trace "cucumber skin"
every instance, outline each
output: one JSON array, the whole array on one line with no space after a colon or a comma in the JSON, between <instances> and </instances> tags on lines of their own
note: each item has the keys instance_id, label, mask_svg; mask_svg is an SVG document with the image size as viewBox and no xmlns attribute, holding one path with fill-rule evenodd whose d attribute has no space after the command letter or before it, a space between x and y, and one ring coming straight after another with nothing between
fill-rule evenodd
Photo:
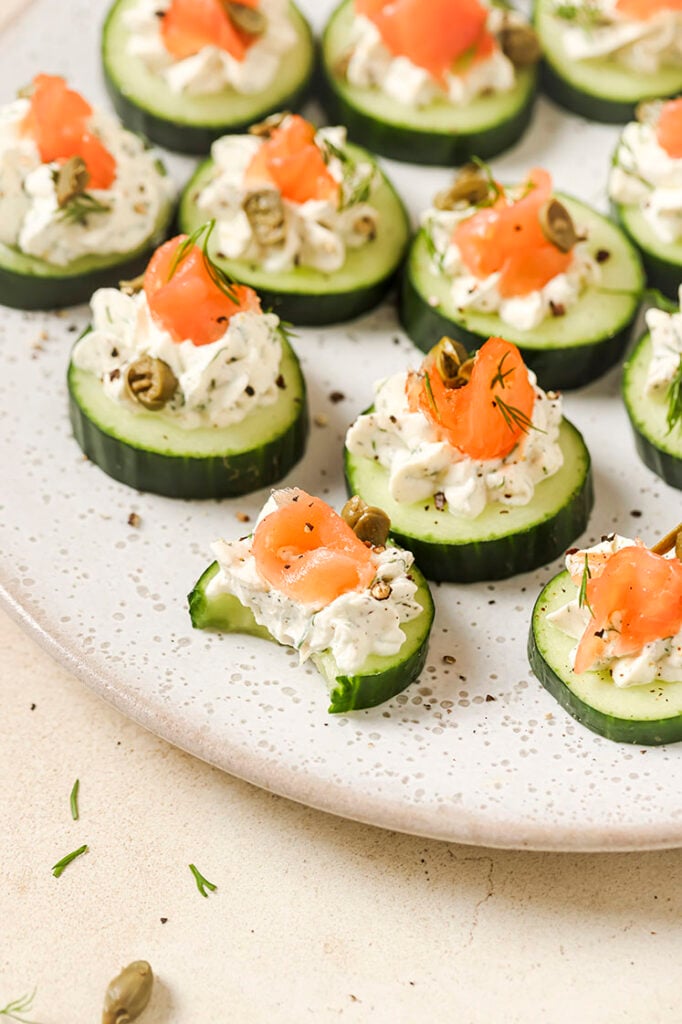
<instances>
[{"instance_id":1,"label":"cucumber skin","mask_svg":"<svg viewBox=\"0 0 682 1024\"><path fill-rule=\"evenodd\" d=\"M429 618L424 640L415 651L396 668L368 674L333 674L332 680L324 669L330 660L312 656L311 660L332 685L328 713L335 714L374 707L392 698L418 678L426 661L429 635L434 615L434 607L429 588L416 568L414 574L420 586L420 596L426 603L424 614ZM204 572L188 597L190 617L194 628L221 630L248 634L277 643L265 626L257 624L251 612L232 596L220 606L220 597L212 603L206 598L205 587L220 568L214 561Z\"/></svg>"},{"instance_id":2,"label":"cucumber skin","mask_svg":"<svg viewBox=\"0 0 682 1024\"><path fill-rule=\"evenodd\" d=\"M628 324L621 330L591 345L550 348L543 350L518 344L525 363L536 375L540 386L545 389L569 390L583 386L602 375L620 359L630 339L632 326ZM399 318L402 326L413 342L426 352L445 334L462 342L468 350L478 349L488 338L470 331L440 313L424 301L412 281L406 264L401 281L399 305Z\"/></svg>"},{"instance_id":3,"label":"cucumber skin","mask_svg":"<svg viewBox=\"0 0 682 1024\"><path fill-rule=\"evenodd\" d=\"M636 103L614 101L582 91L566 81L545 56L541 69L541 80L543 91L557 104L570 112L589 120L610 124L624 124L634 119L637 103L657 97L644 97Z\"/></svg>"},{"instance_id":4,"label":"cucumber skin","mask_svg":"<svg viewBox=\"0 0 682 1024\"><path fill-rule=\"evenodd\" d=\"M629 229L623 213L624 205L616 203L611 203L612 215L631 242L638 249L646 274L648 287L660 290L666 296L676 302L682 278L682 265L667 260L644 245Z\"/></svg>"},{"instance_id":5,"label":"cucumber skin","mask_svg":"<svg viewBox=\"0 0 682 1024\"><path fill-rule=\"evenodd\" d=\"M485 541L475 541L459 544L435 544L391 528L391 536L398 545L412 551L416 562L427 579L444 582L467 583L504 579L543 566L562 554L586 528L594 503L594 492L589 452L585 446L587 464L585 476L563 507L552 517L523 531ZM359 493L354 486L352 465L353 457L345 448L344 453L345 479L349 495Z\"/></svg>"},{"instance_id":6,"label":"cucumber skin","mask_svg":"<svg viewBox=\"0 0 682 1024\"><path fill-rule=\"evenodd\" d=\"M111 436L90 420L77 401L70 385L71 367L68 378L70 419L74 437L87 457L111 477L142 492L156 493L169 497L207 499L239 496L276 482L284 476L303 457L309 428L308 412L304 390L298 416L286 432L258 449L226 456L201 457L174 456L148 451Z\"/></svg>"},{"instance_id":7,"label":"cucumber skin","mask_svg":"<svg viewBox=\"0 0 682 1024\"><path fill-rule=\"evenodd\" d=\"M671 487L682 490L682 459L661 450L639 431L631 420L631 426L636 448L639 456L644 464Z\"/></svg>"}]
</instances>

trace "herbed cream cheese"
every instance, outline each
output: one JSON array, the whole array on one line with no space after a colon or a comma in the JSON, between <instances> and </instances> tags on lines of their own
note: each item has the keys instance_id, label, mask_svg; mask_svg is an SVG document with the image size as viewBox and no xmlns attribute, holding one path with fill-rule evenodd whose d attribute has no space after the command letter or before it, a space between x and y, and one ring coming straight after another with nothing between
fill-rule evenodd
<instances>
[{"instance_id":1,"label":"herbed cream cheese","mask_svg":"<svg viewBox=\"0 0 682 1024\"><path fill-rule=\"evenodd\" d=\"M673 682L682 681L682 629L675 636L664 638L647 643L635 655L619 656L610 652L608 637L603 656L589 671L609 670L615 685L622 688L649 684L658 680ZM637 542L614 533L590 548L571 551L566 557L566 567L574 580L581 577L587 558L591 571L611 555L625 548L635 546ZM578 596L547 616L547 620L568 636L580 642L591 617L587 605L580 606ZM619 622L612 622L613 641L617 639ZM570 666L574 666L578 644L570 653Z\"/></svg>"},{"instance_id":2,"label":"herbed cream cheese","mask_svg":"<svg viewBox=\"0 0 682 1024\"><path fill-rule=\"evenodd\" d=\"M423 609L414 599L418 586L410 576L413 557L410 552L394 547L372 550L376 572L373 582L384 581L390 585L390 595L384 599L373 598L371 588L347 592L323 607L300 603L272 587L260 576L251 550L252 536L234 541L219 540L211 546L221 569L207 586L208 595L233 594L252 611L257 622L266 627L278 642L297 649L302 663L316 653L331 652L340 672L359 671L371 655L392 656L399 652L406 638L401 625L419 616ZM259 522L278 507L270 498L259 516Z\"/></svg>"},{"instance_id":3,"label":"herbed cream cheese","mask_svg":"<svg viewBox=\"0 0 682 1024\"><path fill-rule=\"evenodd\" d=\"M55 178L59 163L42 163L36 142L20 128L30 108L30 100L21 98L0 109L0 242L58 266L65 266L82 256L94 254L125 253L134 251L152 234L163 207L169 204L174 192L172 182L159 169L157 157L145 147L141 138L126 130L113 118L99 111L93 112L88 127L100 140L116 160L116 177L109 189L87 189L88 193L107 209L103 212L88 213L83 223L68 217L68 209L58 206Z\"/></svg>"},{"instance_id":4,"label":"herbed cream cheese","mask_svg":"<svg viewBox=\"0 0 682 1024\"><path fill-rule=\"evenodd\" d=\"M125 370L140 357L147 355L165 362L177 378L178 386L171 400L155 415L164 416L186 429L205 427L223 428L240 422L254 410L273 404L277 397L282 349L277 316L253 311L238 312L230 318L224 335L208 345L195 346L190 339L177 343L152 317L144 291L130 297L116 289L105 288L95 292L91 304L93 329L81 337L74 347L72 361L77 368L95 374L101 381L105 394L131 411L146 412L144 408L126 393Z\"/></svg>"},{"instance_id":5,"label":"herbed cream cheese","mask_svg":"<svg viewBox=\"0 0 682 1024\"><path fill-rule=\"evenodd\" d=\"M562 39L566 54L570 59L578 61L603 58L611 58L635 72L643 74L656 74L662 67L678 65L682 59L682 12L673 10L659 10L647 19L634 19L624 16L616 7L617 0L577 0L571 5L557 3L556 8L569 7L574 12L570 21L562 19Z\"/></svg>"},{"instance_id":6,"label":"herbed cream cheese","mask_svg":"<svg viewBox=\"0 0 682 1024\"><path fill-rule=\"evenodd\" d=\"M211 153L216 169L214 176L198 195L197 204L206 217L215 219L218 250L229 259L242 259L259 264L268 273L284 272L298 266L307 266L325 273L333 273L345 264L348 249L359 248L375 237L379 219L378 211L368 202L377 173L374 164L339 158L346 141L346 131L344 127L320 128L315 135L315 142L325 156L328 172L340 185L339 199L313 199L300 203L281 197L274 187L245 182L247 168L265 140L254 135L222 137L213 144ZM275 200L270 209L251 212L251 202L260 196L270 197Z\"/></svg>"},{"instance_id":7,"label":"herbed cream cheese","mask_svg":"<svg viewBox=\"0 0 682 1024\"><path fill-rule=\"evenodd\" d=\"M679 372L682 364L682 311L667 313L663 310L652 308L646 312L645 317L651 338L651 359L648 370L646 384L646 391L651 394L665 392ZM682 284L679 290L679 300L682 305Z\"/></svg>"},{"instance_id":8,"label":"herbed cream cheese","mask_svg":"<svg viewBox=\"0 0 682 1024\"><path fill-rule=\"evenodd\" d=\"M642 123L632 121L624 129L617 152L616 161L609 176L609 194L611 199L620 204L637 206L656 236L665 244L674 244L682 239L682 158L672 158L657 140L655 122L648 120Z\"/></svg>"},{"instance_id":9,"label":"herbed cream cheese","mask_svg":"<svg viewBox=\"0 0 682 1024\"><path fill-rule=\"evenodd\" d=\"M286 53L294 47L298 36L288 16L288 0L260 0L258 9L266 18L266 29L248 49L243 60L238 60L221 47L210 45L204 46L197 53L182 59L175 59L165 47L160 29L160 14L165 13L171 5L171 0L138 0L137 4L125 13L125 24L130 34L128 49L129 54L142 60L149 70L163 78L173 93L197 96L210 95L231 89L243 95L262 93L273 83Z\"/></svg>"},{"instance_id":10,"label":"herbed cream cheese","mask_svg":"<svg viewBox=\"0 0 682 1024\"><path fill-rule=\"evenodd\" d=\"M373 412L359 416L347 433L346 445L352 454L373 460L388 470L388 487L392 498L399 503L411 504L430 499L440 492L444 497L448 513L474 519L492 502L512 506L525 505L531 501L537 484L557 472L563 464L563 455L558 440L561 417L561 398L557 393L550 397L535 384L535 375L528 371L529 379L535 387L536 400L533 407L532 426L509 455L500 459L474 460L444 440L440 440L434 427L421 411L410 412L406 392L407 373L402 371L377 384Z\"/></svg>"},{"instance_id":11,"label":"herbed cream cheese","mask_svg":"<svg viewBox=\"0 0 682 1024\"><path fill-rule=\"evenodd\" d=\"M444 97L455 106L464 106L479 96L491 92L507 92L513 88L516 80L514 65L497 46L488 58L477 60L468 68L458 73L451 71L445 75L445 88L425 69L415 64L405 56L393 56L384 44L377 28L370 19L362 15L354 17L350 53L346 74L349 84L363 88L377 88L389 97L406 106L418 108ZM521 22L512 13L492 8L488 20L488 29L493 32L501 26L503 20Z\"/></svg>"},{"instance_id":12,"label":"herbed cream cheese","mask_svg":"<svg viewBox=\"0 0 682 1024\"><path fill-rule=\"evenodd\" d=\"M442 210L431 207L422 215L422 225L431 243L432 253L432 265L434 272L452 278L452 297L457 308L497 314L503 322L519 330L533 330L549 317L565 315L579 300L586 287L597 282L601 276L599 266L589 253L587 239L577 242L573 249L571 263L566 271L553 277L540 289L534 290L525 295L502 297L497 287L501 275L498 271L482 279L472 275L464 265L459 249L452 238L457 225L478 212L477 206L462 204L460 209ZM579 229L579 236L584 236L585 232Z\"/></svg>"}]
</instances>

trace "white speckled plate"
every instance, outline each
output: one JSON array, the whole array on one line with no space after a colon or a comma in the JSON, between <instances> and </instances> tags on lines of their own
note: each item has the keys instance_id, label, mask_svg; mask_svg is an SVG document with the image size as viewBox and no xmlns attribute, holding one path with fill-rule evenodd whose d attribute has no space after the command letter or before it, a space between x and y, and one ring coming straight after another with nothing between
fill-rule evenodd
<instances>
[{"instance_id":1,"label":"white speckled plate","mask_svg":"<svg viewBox=\"0 0 682 1024\"><path fill-rule=\"evenodd\" d=\"M407 832L470 843L522 848L616 850L682 845L682 746L646 749L610 743L585 730L565 714L530 674L524 650L533 598L558 565L499 584L434 587L437 614L427 666L421 680L387 706L346 717L330 717L323 685L313 669L299 667L295 655L254 639L196 634L190 627L184 597L210 558L209 541L243 532L237 513L255 514L265 495L219 503L176 502L127 490L82 458L69 430L64 377L70 343L87 319L85 308L56 316L0 312L0 553L0 589L8 606L52 653L119 709L182 748L264 788L338 814ZM370 381L419 358L387 307L345 328L301 331L297 341L316 417L307 458L286 482L342 502L341 447L345 426L370 400ZM593 455L597 501L587 541L613 529L653 537L680 519L680 497L639 464L619 397L616 371L566 400L566 413L582 428ZM71 0L68 8L39 0L0 37L0 98L7 99L38 70L64 73L90 97L105 102L97 62L97 41L104 0ZM540 161L554 173L557 186L603 207L605 174L616 131L571 119L542 101L531 132L514 152L495 164L509 181ZM448 178L447 172L392 165L388 166L414 214ZM188 174L190 161L171 160L179 181ZM312 19L319 24L330 4L321 2ZM138 529L127 525L132 510L142 518ZM328 398L333 390L347 397L334 405Z\"/></svg>"}]
</instances>

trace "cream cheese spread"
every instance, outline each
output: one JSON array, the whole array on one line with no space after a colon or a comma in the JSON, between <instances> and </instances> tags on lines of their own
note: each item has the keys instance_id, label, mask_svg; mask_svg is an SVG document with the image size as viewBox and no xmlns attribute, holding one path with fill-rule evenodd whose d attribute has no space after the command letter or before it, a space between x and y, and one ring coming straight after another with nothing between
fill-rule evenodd
<instances>
[{"instance_id":1,"label":"cream cheese spread","mask_svg":"<svg viewBox=\"0 0 682 1024\"><path fill-rule=\"evenodd\" d=\"M399 652L406 638L400 625L419 616L423 610L414 597L418 587L409 574L414 559L410 552L394 547L372 550L375 567L375 581L384 581L390 585L390 596L381 600L372 596L371 589L346 592L323 607L298 602L272 587L260 576L251 549L252 537L233 541L219 540L211 546L221 569L208 585L207 595L233 594L252 611L257 622L266 627L276 640L297 650L302 663L319 652L331 652L340 672L359 671L371 655L392 656ZM271 497L261 512L259 522L278 507Z\"/></svg>"},{"instance_id":2,"label":"cream cheese spread","mask_svg":"<svg viewBox=\"0 0 682 1024\"><path fill-rule=\"evenodd\" d=\"M671 313L652 308L647 311L645 315L651 338L651 360L649 365L646 383L647 393L659 393L667 390L679 371L682 364L682 311ZM679 300L682 305L682 284L679 291Z\"/></svg>"},{"instance_id":3,"label":"cream cheese spread","mask_svg":"<svg viewBox=\"0 0 682 1024\"><path fill-rule=\"evenodd\" d=\"M674 636L660 639L647 643L637 653L619 657L610 651L608 638L605 647L603 657L591 667L590 671L608 670L611 674L615 685L622 688L649 684L658 680L673 682L682 681L682 629ZM635 546L636 542L616 534L589 548L571 551L566 557L566 567L574 580L580 579L584 569L586 556L591 571L602 563L612 554L625 548ZM568 636L580 641L591 618L587 605L580 606L578 597L547 615L547 620ZM570 653L570 663L573 668L577 651L577 643ZM618 623L613 622L614 642L618 635L617 631Z\"/></svg>"},{"instance_id":4,"label":"cream cheese spread","mask_svg":"<svg viewBox=\"0 0 682 1024\"><path fill-rule=\"evenodd\" d=\"M478 60L461 72L449 71L445 76L445 84L441 85L427 70L415 64L405 56L393 56L383 42L380 33L371 20L358 14L354 19L350 53L346 74L349 84L363 88L376 88L399 103L411 107L422 107L444 96L454 105L463 106L479 96L491 92L508 92L515 85L515 68L511 62L497 46L489 57ZM514 15L493 7L488 18L488 29L493 32L502 25L503 20L514 21Z\"/></svg>"},{"instance_id":5,"label":"cream cheese spread","mask_svg":"<svg viewBox=\"0 0 682 1024\"><path fill-rule=\"evenodd\" d=\"M114 118L97 111L90 117L89 130L98 137L116 160L116 177L109 189L87 189L88 193L107 209L102 212L88 213L83 222L70 218L66 209L58 206L55 178L59 163L42 163L37 144L20 128L31 106L28 99L19 99L0 110L0 242L58 266L64 266L83 256L94 254L125 253L134 251L150 237L164 207L170 203L174 190L170 179L160 172L155 154L146 149L141 138L122 128Z\"/></svg>"},{"instance_id":6,"label":"cream cheese spread","mask_svg":"<svg viewBox=\"0 0 682 1024\"><path fill-rule=\"evenodd\" d=\"M130 34L128 49L129 54L142 60L149 70L162 77L173 93L197 96L210 95L229 89L245 95L263 92L274 82L284 56L297 43L297 35L288 15L288 0L260 0L258 9L266 19L266 29L248 48L243 60L238 60L225 50L217 46L209 45L202 47L196 54L180 59L174 58L165 47L160 29L160 14L165 13L171 5L171 0L140 0L125 13L125 24Z\"/></svg>"},{"instance_id":7,"label":"cream cheese spread","mask_svg":"<svg viewBox=\"0 0 682 1024\"><path fill-rule=\"evenodd\" d=\"M344 127L320 128L315 135L315 142L325 155L328 172L340 184L339 199L313 199L300 203L282 197L275 190L273 211L267 211L264 237L255 214L249 215L249 201L261 195L273 195L273 185L245 182L246 170L265 140L253 135L223 137L212 145L212 157L215 163L215 174L197 197L197 205L207 218L215 218L218 250L229 259L242 259L257 263L268 273L284 272L298 266L307 266L325 273L332 273L344 265L348 249L359 248L375 237L379 219L378 212L368 201L376 174L375 165L338 157L346 142L346 131ZM270 241L267 237L274 225L277 229Z\"/></svg>"},{"instance_id":8,"label":"cream cheese spread","mask_svg":"<svg viewBox=\"0 0 682 1024\"><path fill-rule=\"evenodd\" d=\"M535 385L535 375L527 371L536 393L532 416L532 426L510 454L500 459L474 460L444 440L440 440L435 428L421 411L410 412L406 392L407 373L402 371L377 384L373 412L360 416L350 428L346 438L346 446L352 454L373 460L388 470L388 485L391 496L396 502L410 504L430 499L439 493L443 494L449 514L475 519L492 502L513 506L525 505L531 501L537 484L557 472L563 464L563 456L558 440L561 417L561 397L555 393L551 397Z\"/></svg>"},{"instance_id":9,"label":"cream cheese spread","mask_svg":"<svg viewBox=\"0 0 682 1024\"><path fill-rule=\"evenodd\" d=\"M682 239L682 158L673 158L659 144L656 135L656 124L649 121L629 123L623 131L615 163L611 171L609 181L609 196L618 204L638 206L655 235L665 244L674 244Z\"/></svg>"},{"instance_id":10,"label":"cream cheese spread","mask_svg":"<svg viewBox=\"0 0 682 1024\"><path fill-rule=\"evenodd\" d=\"M163 409L153 415L167 417L184 428L224 427L240 422L251 412L274 403L278 394L277 379L279 375L282 350L277 316L253 311L239 312L230 317L224 335L212 343L196 346L188 339L178 343L152 317L144 291L130 297L116 289L107 288L96 291L92 300L92 330L81 337L74 347L72 361L77 368L95 374L101 381L105 395L134 412L146 412L138 402L128 396L125 385L125 374L128 367L139 358L146 355L162 360L170 367L178 381L176 392Z\"/></svg>"},{"instance_id":11,"label":"cream cheese spread","mask_svg":"<svg viewBox=\"0 0 682 1024\"><path fill-rule=\"evenodd\" d=\"M643 74L656 74L662 67L679 65L682 60L682 12L673 10L660 10L643 20L625 17L616 7L617 0L576 0L575 4L564 5L576 10L571 22L563 20L562 40L566 54L572 60L578 61L603 58L612 58L633 71ZM557 11L562 6L557 3Z\"/></svg>"}]
</instances>

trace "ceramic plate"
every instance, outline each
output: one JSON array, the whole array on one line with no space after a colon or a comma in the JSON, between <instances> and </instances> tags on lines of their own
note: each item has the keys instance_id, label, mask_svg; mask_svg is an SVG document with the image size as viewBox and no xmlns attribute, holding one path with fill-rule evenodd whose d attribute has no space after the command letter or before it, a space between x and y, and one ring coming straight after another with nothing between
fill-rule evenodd
<instances>
[{"instance_id":1,"label":"ceramic plate","mask_svg":"<svg viewBox=\"0 0 682 1024\"><path fill-rule=\"evenodd\" d=\"M437 615L426 669L419 681L388 705L344 717L329 717L322 680L288 651L248 638L196 634L189 625L185 596L211 557L209 543L218 536L234 537L244 532L243 516L255 517L265 493L232 502L183 502L140 494L114 482L83 458L70 434L64 377L70 345L88 318L82 307L59 315L0 312L0 467L0 582L7 606L50 651L114 706L176 745L256 785L324 810L393 829L467 843L562 850L655 848L682 844L682 747L647 749L611 743L583 729L565 714L529 673L525 651L530 611L539 589L559 564L502 583L434 587ZM343 499L341 448L346 425L371 399L370 381L419 359L388 306L346 327L299 331L295 342L307 377L315 420L307 457L288 480L339 505ZM635 454L614 371L594 385L566 397L566 413L583 431L593 456L597 501L586 542L612 530L654 538L680 518L680 498L641 465ZM105 103L98 66L98 33L105 6L102 0L72 0L69 19L49 0L38 0L0 38L0 96L5 101L38 70L63 73L90 98ZM605 175L617 131L571 118L542 101L530 133L514 151L494 164L501 178L514 181L539 162L552 170L557 186L603 208ZM385 163L415 217L448 173ZM318 26L330 5L300 3ZM169 162L181 182L193 164L176 158ZM137 528L127 522L132 511L141 518Z\"/></svg>"}]
</instances>

